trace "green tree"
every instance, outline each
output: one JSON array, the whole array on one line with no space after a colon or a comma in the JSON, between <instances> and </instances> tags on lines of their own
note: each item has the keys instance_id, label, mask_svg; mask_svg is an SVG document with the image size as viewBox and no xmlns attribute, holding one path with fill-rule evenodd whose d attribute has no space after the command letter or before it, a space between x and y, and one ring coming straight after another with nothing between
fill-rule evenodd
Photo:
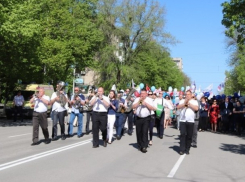
<instances>
[{"instance_id":1,"label":"green tree","mask_svg":"<svg viewBox=\"0 0 245 182\"><path fill-rule=\"evenodd\" d=\"M164 31L164 7L161 7L157 1L151 1L127 0L123 1L115 0L100 0L98 6L101 23L100 28L103 30L105 39L102 45L103 46L98 53L98 57L99 63L97 69L100 75L98 82L102 84L105 87L110 88L111 85L115 83L120 87L125 88L132 78L135 80L142 80L142 82L151 79L149 74L145 73L145 69L147 65L153 63L154 60L160 60L157 56L154 58L149 55L150 58L149 63L141 59L142 57L147 56L146 54L151 52L152 48L148 45L155 41L158 44L157 49L163 49L163 47L159 48L159 45L163 45L170 42L175 42L172 36ZM164 58L168 57L170 61L169 55L166 50L160 55L164 54ZM166 79L173 79L170 75ZM146 66L143 66L145 62ZM145 76L142 78L139 76ZM163 81L161 84L165 84Z\"/></svg>"},{"instance_id":2,"label":"green tree","mask_svg":"<svg viewBox=\"0 0 245 182\"><path fill-rule=\"evenodd\" d=\"M39 26L40 25L39 21L35 18L37 14L36 12L37 10L32 4L24 0L20 1L11 0L9 1L2 1L0 5L1 12L0 15L1 20L0 29L0 68L1 88L3 92L5 98L7 97L9 92L13 90L18 79L25 81L26 80L30 81L32 80L40 80L37 73L41 71L36 68L40 65L37 56L37 48L39 45L39 38L38 34L40 29Z\"/></svg>"},{"instance_id":3,"label":"green tree","mask_svg":"<svg viewBox=\"0 0 245 182\"><path fill-rule=\"evenodd\" d=\"M44 11L42 18L42 34L43 39L40 46L39 50L40 59L45 67L45 75L44 79L47 81L51 79L55 81L62 79L65 80L71 77L73 70L70 66L75 66L79 70L83 70L89 66L91 67L93 63L96 50L98 50L100 43L103 38L101 31L98 28L97 16L96 11L95 1L85 1L63 0L58 1L54 0L46 0L43 5Z\"/></svg>"},{"instance_id":4,"label":"green tree","mask_svg":"<svg viewBox=\"0 0 245 182\"><path fill-rule=\"evenodd\" d=\"M225 32L228 37L233 37L237 36L237 40L238 46L243 45L244 45L245 41L245 10L244 12L245 6L245 0L230 0L232 1L222 3L223 9L223 15L222 24L227 28L226 32Z\"/></svg>"},{"instance_id":5,"label":"green tree","mask_svg":"<svg viewBox=\"0 0 245 182\"><path fill-rule=\"evenodd\" d=\"M233 94L233 93L238 91L239 89L243 94L245 90L244 68L245 64L244 56L245 52L245 10L244 12L245 6L245 0L232 0L229 2L225 1L227 2L222 3L223 9L223 16L222 23L227 29L225 33L226 35L229 39L227 43L227 46L231 53L229 64L232 68L229 72L226 72L226 76L225 93L228 94Z\"/></svg>"}]
</instances>

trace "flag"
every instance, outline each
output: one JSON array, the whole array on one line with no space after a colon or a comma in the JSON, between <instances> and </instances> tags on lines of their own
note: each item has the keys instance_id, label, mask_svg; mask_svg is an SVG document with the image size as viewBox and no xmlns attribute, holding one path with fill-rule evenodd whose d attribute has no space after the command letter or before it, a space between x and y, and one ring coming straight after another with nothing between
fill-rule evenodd
<instances>
[{"instance_id":1,"label":"flag","mask_svg":"<svg viewBox=\"0 0 245 182\"><path fill-rule=\"evenodd\" d=\"M146 90L147 92L151 91L150 86L149 88L148 84L146 84Z\"/></svg>"},{"instance_id":2,"label":"flag","mask_svg":"<svg viewBox=\"0 0 245 182\"><path fill-rule=\"evenodd\" d=\"M195 81L194 81L191 86L191 88L190 88L193 93L195 92L196 88L196 86Z\"/></svg>"},{"instance_id":3,"label":"flag","mask_svg":"<svg viewBox=\"0 0 245 182\"><path fill-rule=\"evenodd\" d=\"M135 84L132 78L131 87L134 88L135 88Z\"/></svg>"},{"instance_id":4,"label":"flag","mask_svg":"<svg viewBox=\"0 0 245 182\"><path fill-rule=\"evenodd\" d=\"M222 83L218 85L217 91L220 92L224 89L224 83Z\"/></svg>"},{"instance_id":5,"label":"flag","mask_svg":"<svg viewBox=\"0 0 245 182\"><path fill-rule=\"evenodd\" d=\"M211 92L213 88L213 84L210 85L203 90L203 92Z\"/></svg>"},{"instance_id":6,"label":"flag","mask_svg":"<svg viewBox=\"0 0 245 182\"><path fill-rule=\"evenodd\" d=\"M112 90L116 91L114 92L117 93L117 89L115 84L114 84L111 89Z\"/></svg>"}]
</instances>

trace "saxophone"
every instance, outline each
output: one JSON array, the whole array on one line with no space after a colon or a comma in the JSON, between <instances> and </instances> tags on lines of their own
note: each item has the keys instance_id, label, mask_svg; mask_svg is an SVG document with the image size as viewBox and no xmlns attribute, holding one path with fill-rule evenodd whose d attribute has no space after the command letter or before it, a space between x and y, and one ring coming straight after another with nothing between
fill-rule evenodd
<instances>
[{"instance_id":1,"label":"saxophone","mask_svg":"<svg viewBox=\"0 0 245 182\"><path fill-rule=\"evenodd\" d=\"M56 93L57 97L59 97L60 98L58 102L59 102L62 107L64 107L66 105L67 101L67 100L64 93L60 93L60 91L64 90L65 84L64 82L60 82L57 86L57 90Z\"/></svg>"},{"instance_id":2,"label":"saxophone","mask_svg":"<svg viewBox=\"0 0 245 182\"><path fill-rule=\"evenodd\" d=\"M75 102L74 105L75 109L79 109L81 107L81 103L80 100L75 99L80 96L79 95L81 92L80 88L79 91L74 94L74 98Z\"/></svg>"},{"instance_id":3,"label":"saxophone","mask_svg":"<svg viewBox=\"0 0 245 182\"><path fill-rule=\"evenodd\" d=\"M125 111L126 112L130 112L132 109L133 102L131 101L132 95L136 90L137 89L132 88L128 94L126 98L127 102L127 107Z\"/></svg>"}]
</instances>

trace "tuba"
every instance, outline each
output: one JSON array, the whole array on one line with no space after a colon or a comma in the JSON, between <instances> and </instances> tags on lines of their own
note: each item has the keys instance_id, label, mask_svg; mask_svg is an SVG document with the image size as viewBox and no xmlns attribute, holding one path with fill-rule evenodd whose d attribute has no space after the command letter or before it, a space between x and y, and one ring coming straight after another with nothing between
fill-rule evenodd
<instances>
[{"instance_id":1,"label":"tuba","mask_svg":"<svg viewBox=\"0 0 245 182\"><path fill-rule=\"evenodd\" d=\"M125 111L126 112L130 112L132 109L133 102L131 101L132 95L136 90L137 89L132 88L131 89L125 100L127 100L127 107Z\"/></svg>"},{"instance_id":2,"label":"tuba","mask_svg":"<svg viewBox=\"0 0 245 182\"><path fill-rule=\"evenodd\" d=\"M125 107L124 107L120 105L119 106L117 112L122 113L126 112L125 111ZM121 93L119 98L118 96L118 102L119 104L122 103L121 100L121 96L122 98Z\"/></svg>"},{"instance_id":3,"label":"tuba","mask_svg":"<svg viewBox=\"0 0 245 182\"><path fill-rule=\"evenodd\" d=\"M59 96L60 100L58 101L63 108L66 104L67 102L67 100L64 93L60 93L60 91L64 90L65 84L65 83L61 81L61 82L58 83L57 88L56 94L58 98Z\"/></svg>"}]
</instances>

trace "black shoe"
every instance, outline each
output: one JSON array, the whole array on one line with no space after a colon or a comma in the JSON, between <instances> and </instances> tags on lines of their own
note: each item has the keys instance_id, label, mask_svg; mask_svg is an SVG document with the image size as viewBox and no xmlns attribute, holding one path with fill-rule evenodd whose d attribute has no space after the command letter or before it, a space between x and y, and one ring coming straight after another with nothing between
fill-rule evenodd
<instances>
[{"instance_id":1,"label":"black shoe","mask_svg":"<svg viewBox=\"0 0 245 182\"><path fill-rule=\"evenodd\" d=\"M61 138L61 140L65 140L66 138L66 136L64 134Z\"/></svg>"},{"instance_id":2,"label":"black shoe","mask_svg":"<svg viewBox=\"0 0 245 182\"><path fill-rule=\"evenodd\" d=\"M100 146L98 145L93 145L93 148L98 148Z\"/></svg>"},{"instance_id":3,"label":"black shoe","mask_svg":"<svg viewBox=\"0 0 245 182\"><path fill-rule=\"evenodd\" d=\"M117 140L120 140L121 138L118 134L116 137Z\"/></svg>"},{"instance_id":4,"label":"black shoe","mask_svg":"<svg viewBox=\"0 0 245 182\"><path fill-rule=\"evenodd\" d=\"M189 155L190 154L189 151L190 150L186 151L186 154Z\"/></svg>"},{"instance_id":5,"label":"black shoe","mask_svg":"<svg viewBox=\"0 0 245 182\"><path fill-rule=\"evenodd\" d=\"M57 141L58 139L58 137L54 137L53 136L52 141Z\"/></svg>"},{"instance_id":6,"label":"black shoe","mask_svg":"<svg viewBox=\"0 0 245 182\"><path fill-rule=\"evenodd\" d=\"M39 145L39 142L34 142L30 145L32 146Z\"/></svg>"},{"instance_id":7,"label":"black shoe","mask_svg":"<svg viewBox=\"0 0 245 182\"><path fill-rule=\"evenodd\" d=\"M159 136L160 139L163 139L163 136Z\"/></svg>"},{"instance_id":8,"label":"black shoe","mask_svg":"<svg viewBox=\"0 0 245 182\"><path fill-rule=\"evenodd\" d=\"M49 144L51 141L51 139L47 138L49 139L45 139L44 143L47 144Z\"/></svg>"},{"instance_id":9,"label":"black shoe","mask_svg":"<svg viewBox=\"0 0 245 182\"><path fill-rule=\"evenodd\" d=\"M132 132L128 132L128 135L132 136Z\"/></svg>"},{"instance_id":10,"label":"black shoe","mask_svg":"<svg viewBox=\"0 0 245 182\"><path fill-rule=\"evenodd\" d=\"M69 134L65 136L68 138L70 138L74 136Z\"/></svg>"},{"instance_id":11,"label":"black shoe","mask_svg":"<svg viewBox=\"0 0 245 182\"><path fill-rule=\"evenodd\" d=\"M82 135L79 135L76 137L80 138L84 136L84 134L80 134Z\"/></svg>"},{"instance_id":12,"label":"black shoe","mask_svg":"<svg viewBox=\"0 0 245 182\"><path fill-rule=\"evenodd\" d=\"M192 145L193 148L197 148L197 145Z\"/></svg>"},{"instance_id":13,"label":"black shoe","mask_svg":"<svg viewBox=\"0 0 245 182\"><path fill-rule=\"evenodd\" d=\"M144 154L145 152L146 154L147 150L146 148L142 148L141 150Z\"/></svg>"},{"instance_id":14,"label":"black shoe","mask_svg":"<svg viewBox=\"0 0 245 182\"><path fill-rule=\"evenodd\" d=\"M105 139L104 142L103 146L106 147L107 147L107 141Z\"/></svg>"},{"instance_id":15,"label":"black shoe","mask_svg":"<svg viewBox=\"0 0 245 182\"><path fill-rule=\"evenodd\" d=\"M182 155L185 153L181 151L180 150L179 154Z\"/></svg>"}]
</instances>

